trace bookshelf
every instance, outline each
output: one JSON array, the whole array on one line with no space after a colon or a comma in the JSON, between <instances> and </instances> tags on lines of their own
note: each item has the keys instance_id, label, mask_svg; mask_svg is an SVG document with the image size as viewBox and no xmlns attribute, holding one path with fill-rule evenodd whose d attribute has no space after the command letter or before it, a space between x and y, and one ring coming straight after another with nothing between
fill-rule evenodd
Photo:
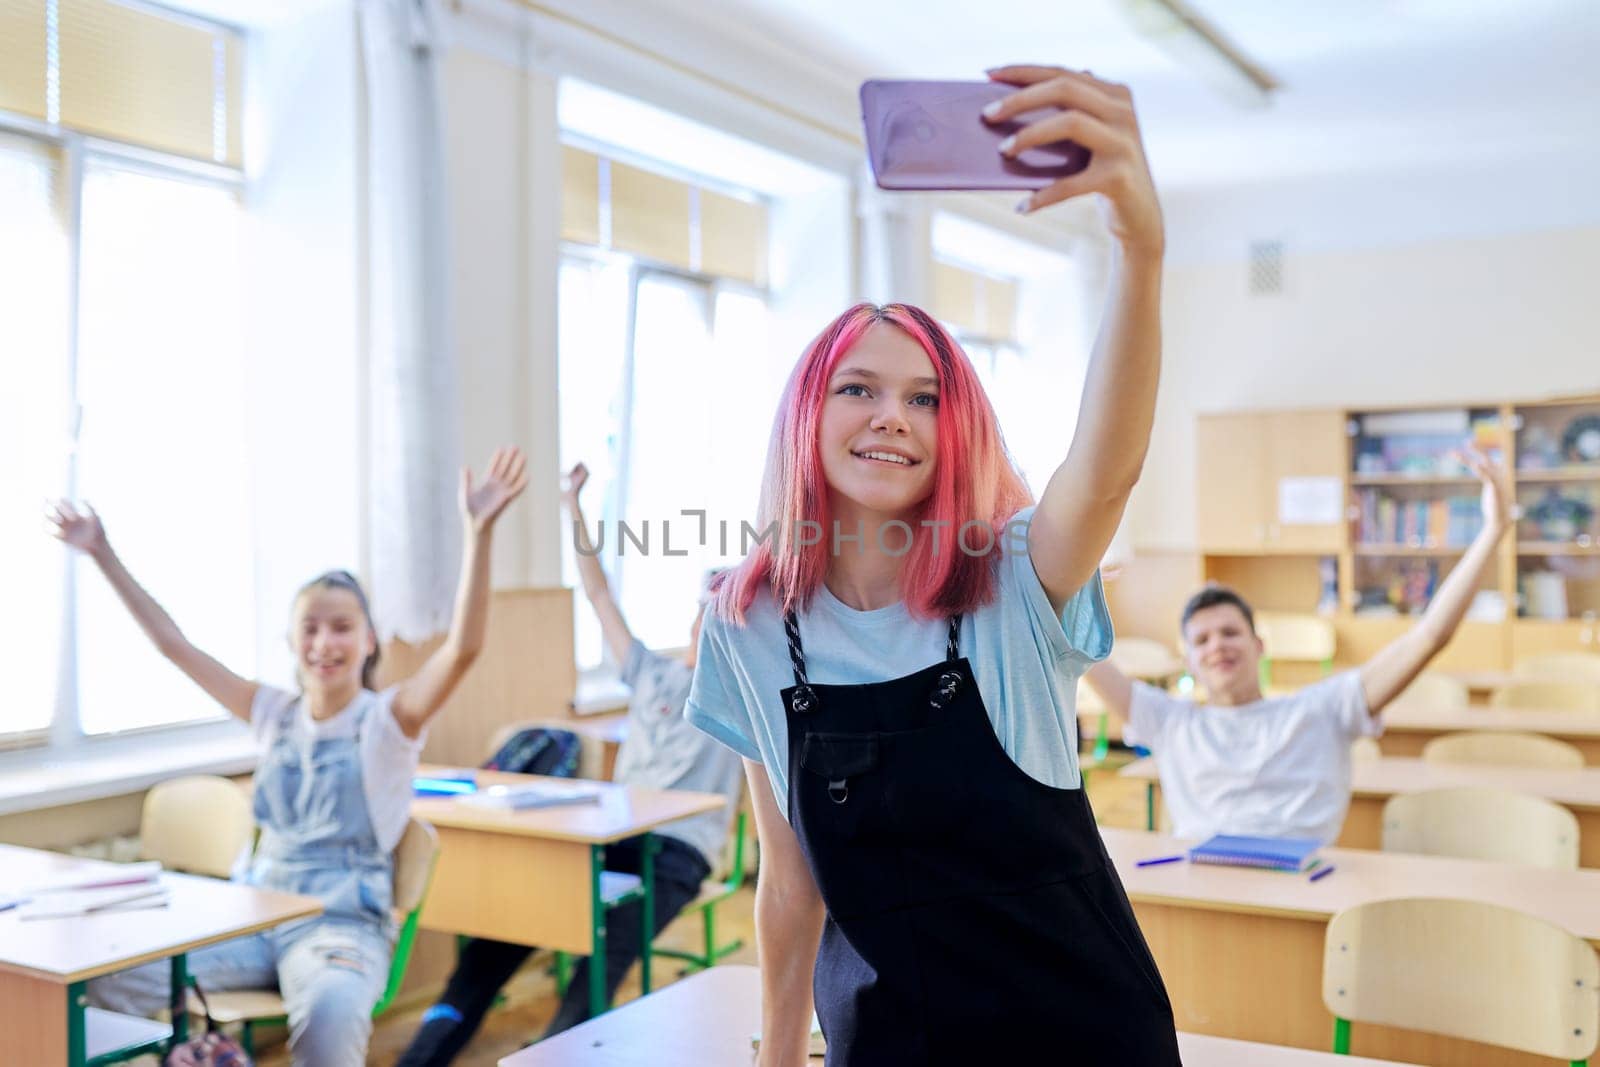
<instances>
[{"instance_id":1,"label":"bookshelf","mask_svg":"<svg viewBox=\"0 0 1600 1067\"><path fill-rule=\"evenodd\" d=\"M1549 650L1600 650L1600 395L1544 401L1202 415L1197 440L1200 557L1203 577L1233 586L1262 610L1322 613L1336 622L1341 665L1360 663L1409 626L1482 527L1478 482L1452 454L1468 441L1506 466L1512 475L1516 522L1515 534L1504 539L1461 630L1437 663L1445 669L1506 670L1520 657ZM1283 485L1285 478L1316 497L1299 499L1299 514L1284 511L1294 501ZM1342 513L1327 522L1335 491ZM1228 471L1224 491L1216 492L1217 471Z\"/></svg>"}]
</instances>

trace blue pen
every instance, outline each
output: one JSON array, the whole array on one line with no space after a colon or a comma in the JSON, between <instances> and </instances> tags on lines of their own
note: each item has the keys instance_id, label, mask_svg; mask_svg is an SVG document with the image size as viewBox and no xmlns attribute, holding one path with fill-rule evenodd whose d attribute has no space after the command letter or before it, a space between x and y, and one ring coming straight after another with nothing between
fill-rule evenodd
<instances>
[{"instance_id":1,"label":"blue pen","mask_svg":"<svg viewBox=\"0 0 1600 1067\"><path fill-rule=\"evenodd\" d=\"M1331 865L1321 867L1310 875L1309 881L1314 882L1334 872L1336 868Z\"/></svg>"},{"instance_id":2,"label":"blue pen","mask_svg":"<svg viewBox=\"0 0 1600 1067\"><path fill-rule=\"evenodd\" d=\"M1172 863L1181 861L1185 858L1182 854L1170 856L1146 859L1140 860L1136 862L1136 867L1145 867Z\"/></svg>"}]
</instances>

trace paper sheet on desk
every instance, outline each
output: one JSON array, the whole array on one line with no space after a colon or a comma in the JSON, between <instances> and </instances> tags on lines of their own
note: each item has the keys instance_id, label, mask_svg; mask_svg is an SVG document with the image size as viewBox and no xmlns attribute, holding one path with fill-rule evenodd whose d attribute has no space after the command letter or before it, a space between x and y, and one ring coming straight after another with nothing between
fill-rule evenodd
<instances>
[{"instance_id":1,"label":"paper sheet on desk","mask_svg":"<svg viewBox=\"0 0 1600 1067\"><path fill-rule=\"evenodd\" d=\"M590 785L567 785L553 782L512 786L496 785L472 794L462 794L455 799L457 803L480 807L510 810L523 810L557 806L598 803L600 796L600 788Z\"/></svg>"},{"instance_id":2,"label":"paper sheet on desk","mask_svg":"<svg viewBox=\"0 0 1600 1067\"><path fill-rule=\"evenodd\" d=\"M19 906L18 917L22 920L73 917L115 910L161 907L167 904L169 896L167 888L155 882L134 885L45 893L26 901Z\"/></svg>"}]
</instances>

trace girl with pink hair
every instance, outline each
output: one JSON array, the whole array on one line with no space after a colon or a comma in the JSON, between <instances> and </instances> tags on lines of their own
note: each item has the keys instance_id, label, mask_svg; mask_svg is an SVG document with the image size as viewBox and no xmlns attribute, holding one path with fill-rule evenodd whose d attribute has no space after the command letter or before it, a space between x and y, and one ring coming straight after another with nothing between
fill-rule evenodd
<instances>
[{"instance_id":1,"label":"girl with pink hair","mask_svg":"<svg viewBox=\"0 0 1600 1067\"><path fill-rule=\"evenodd\" d=\"M1014 66L988 72L1018 89L985 112L991 122L1053 108L1000 144L1006 154L1069 138L1093 152L1089 168L1037 192L1018 207L1028 212L1076 195L1099 194L1119 254L1072 444L1035 508L1005 450L992 409L962 349L928 314L904 304L854 306L827 326L801 357L780 403L770 448L755 551L722 579L702 630L688 718L744 757L763 851L755 912L765 1001L761 1066L803 1064L813 1003L828 1043L830 1065L1031 1061L1042 1048L1071 1049L1085 1064L1178 1065L1172 1014L1163 984L1100 839L1079 774L1074 696L1078 676L1109 652L1112 634L1096 567L1116 528L1147 451L1160 358L1159 293L1165 234L1130 95L1124 87L1061 68Z\"/></svg>"}]
</instances>

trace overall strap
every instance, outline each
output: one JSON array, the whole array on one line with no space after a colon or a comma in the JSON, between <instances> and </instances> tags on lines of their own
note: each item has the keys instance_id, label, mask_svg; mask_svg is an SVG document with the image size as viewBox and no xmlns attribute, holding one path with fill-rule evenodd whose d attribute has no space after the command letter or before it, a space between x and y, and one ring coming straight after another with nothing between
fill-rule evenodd
<instances>
[{"instance_id":1,"label":"overall strap","mask_svg":"<svg viewBox=\"0 0 1600 1067\"><path fill-rule=\"evenodd\" d=\"M949 621L946 662L952 663L959 659L959 633L962 616L958 614L951 617Z\"/></svg>"}]
</instances>

